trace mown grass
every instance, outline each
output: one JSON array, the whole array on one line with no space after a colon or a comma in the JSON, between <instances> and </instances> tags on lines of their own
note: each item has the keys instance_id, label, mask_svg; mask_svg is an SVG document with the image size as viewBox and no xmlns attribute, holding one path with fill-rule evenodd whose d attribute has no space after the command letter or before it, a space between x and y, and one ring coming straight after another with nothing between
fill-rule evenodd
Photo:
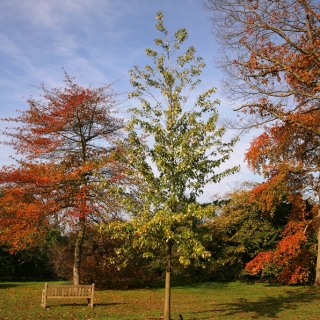
<instances>
[{"instance_id":1,"label":"mown grass","mask_svg":"<svg viewBox=\"0 0 320 320\"><path fill-rule=\"evenodd\" d=\"M182 314L184 320L211 319L320 319L320 290L314 287L300 287L274 286L263 284L249 284L237 283L210 283L174 286L172 290L172 319L179 319L179 314ZM40 307L41 291L44 286L44 282L0 282L0 319L16 320L21 319L111 319L161 319L163 306L163 289L159 288L132 290L96 290L95 295L95 305L93 309L87 306L86 301L76 300L49 300L47 309Z\"/></svg>"}]
</instances>

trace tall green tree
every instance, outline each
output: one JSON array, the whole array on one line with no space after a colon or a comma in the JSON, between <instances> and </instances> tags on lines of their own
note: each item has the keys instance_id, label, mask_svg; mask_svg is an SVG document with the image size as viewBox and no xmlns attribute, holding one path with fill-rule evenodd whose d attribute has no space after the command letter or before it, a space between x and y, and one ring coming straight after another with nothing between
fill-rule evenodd
<instances>
[{"instance_id":1,"label":"tall green tree","mask_svg":"<svg viewBox=\"0 0 320 320\"><path fill-rule=\"evenodd\" d=\"M163 26L163 14L159 11L156 17L157 21L156 28L163 35L154 42L160 48L159 52L151 49L146 49L145 53L153 60L153 66L147 64L143 70L136 66L130 73L134 91L129 94L129 98L138 98L142 106L130 109L132 117L127 127L129 132L128 137L131 147L128 160L130 170L141 178L143 182L138 200L132 201L128 200L127 208L132 214L132 224L136 238L136 244L143 248L146 256L151 255L154 249L162 249L166 255L166 270L164 320L170 320L170 293L171 261L173 250L177 253L180 263L186 266L199 257L206 258L210 255L201 243L197 233L197 225L204 219L213 215L215 208L211 205L201 205L197 201L207 183L219 183L222 178L238 171L238 166L223 170L218 170L221 164L228 160L236 139L226 142L221 141L226 129L217 127L218 113L216 107L218 100L212 101L209 96L216 91L212 88L199 95L192 104L187 103L192 92L200 82L199 76L205 64L201 58L195 56L195 48L191 45L181 56L177 53L181 45L188 37L186 29L178 29L170 39L167 29Z\"/></svg>"}]
</instances>

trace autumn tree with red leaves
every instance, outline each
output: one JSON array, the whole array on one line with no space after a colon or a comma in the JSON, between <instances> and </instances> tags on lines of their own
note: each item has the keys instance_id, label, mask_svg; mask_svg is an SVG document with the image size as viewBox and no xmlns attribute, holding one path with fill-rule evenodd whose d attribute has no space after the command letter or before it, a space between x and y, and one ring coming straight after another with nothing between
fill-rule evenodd
<instances>
[{"instance_id":1,"label":"autumn tree with red leaves","mask_svg":"<svg viewBox=\"0 0 320 320\"><path fill-rule=\"evenodd\" d=\"M310 251L303 249L308 241L308 235L317 234L318 238L318 247L315 284L320 286L320 252L319 248L320 240L320 188L319 169L320 163L319 156L320 140L318 136L294 124L287 123L283 124L280 123L264 130L266 131L254 139L246 155L246 160L253 171L264 175L267 181L253 190L252 197L259 200L262 211L272 211L276 204L284 201L288 201L293 204L293 210L283 234L283 238L275 252L269 255L270 261L262 254L253 261L247 268L252 273L257 264L261 266L265 263L275 262L279 265L285 266L279 278L286 279L287 283L302 282L306 279L307 273L302 266L310 260ZM308 202L313 204L312 208L307 211L304 198L309 198ZM286 259L296 262L295 270L288 271L289 266L293 266ZM309 254L309 259L301 256Z\"/></svg>"},{"instance_id":2,"label":"autumn tree with red leaves","mask_svg":"<svg viewBox=\"0 0 320 320\"><path fill-rule=\"evenodd\" d=\"M109 191L111 186L125 183L125 175L120 159L123 153L119 141L123 121L116 116L117 97L109 85L97 88L84 88L74 83L74 79L65 73L65 87L48 89L43 85L39 88L42 92L42 100L37 100L32 98L28 99L29 109L21 112L19 116L1 120L18 123L22 125L7 129L4 133L8 138L4 143L12 147L21 158L16 165L2 167L0 174L0 185L3 195L0 199L0 243L9 245L12 252L43 241L44 237L49 226L57 226L77 230L74 250L73 283L80 284L80 269L81 251L86 225L90 222L98 223L107 220L110 215L119 213L120 209L113 195Z\"/></svg>"},{"instance_id":3,"label":"autumn tree with red leaves","mask_svg":"<svg viewBox=\"0 0 320 320\"><path fill-rule=\"evenodd\" d=\"M291 194L312 192L313 200L319 202L319 177L320 165L319 161L320 113L319 104L320 78L320 6L314 0L205 0L205 7L212 14L213 30L221 44L222 55L218 57L218 63L227 76L224 83L226 91L231 99L235 101L238 106L235 110L240 112L239 116L241 121L226 121L231 127L246 130L263 125L266 131L252 142L247 158L249 164L256 172L264 173L268 180L261 188L262 203L267 204L282 196L281 186L286 186ZM320 285L320 251L318 257L315 285ZM316 219L320 219L320 205ZM320 228L318 228L318 238L320 242Z\"/></svg>"},{"instance_id":4,"label":"autumn tree with red leaves","mask_svg":"<svg viewBox=\"0 0 320 320\"><path fill-rule=\"evenodd\" d=\"M218 58L218 63L227 76L224 83L228 96L240 106L235 110L243 112L242 122L233 123L234 127L245 129L275 120L290 123L319 135L319 130L312 125L312 120L305 115L315 114L319 119L320 61L320 8L316 1L310 0L205 0L205 7L212 14L213 30L221 44L222 53Z\"/></svg>"},{"instance_id":5,"label":"autumn tree with red leaves","mask_svg":"<svg viewBox=\"0 0 320 320\"><path fill-rule=\"evenodd\" d=\"M286 203L292 206L292 210L287 223L282 233L282 238L277 244L275 249L261 252L248 263L246 264L245 269L248 274L255 275L260 275L262 279L267 278L274 277L277 282L285 284L305 284L314 282L314 272L316 265L315 255L316 251L314 240L314 235L317 227L313 224L308 228L305 227L312 221L312 217L316 214L316 207L309 202L304 200L300 194L292 194L287 196ZM255 202L264 202L264 192L270 193L266 186L262 185L259 189L253 191L261 193L256 193ZM268 214L264 211L264 215Z\"/></svg>"}]
</instances>

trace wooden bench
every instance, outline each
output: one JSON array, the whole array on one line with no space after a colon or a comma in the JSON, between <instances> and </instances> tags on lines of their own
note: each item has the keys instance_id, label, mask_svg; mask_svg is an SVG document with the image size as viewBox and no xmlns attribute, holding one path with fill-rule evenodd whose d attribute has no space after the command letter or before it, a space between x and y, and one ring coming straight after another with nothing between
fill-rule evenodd
<instances>
[{"instance_id":1,"label":"wooden bench","mask_svg":"<svg viewBox=\"0 0 320 320\"><path fill-rule=\"evenodd\" d=\"M93 307L94 297L94 284L90 285L52 285L45 283L45 287L42 291L42 297L41 306L45 308L47 303L47 299L82 299L87 298L89 303L91 307Z\"/></svg>"}]
</instances>

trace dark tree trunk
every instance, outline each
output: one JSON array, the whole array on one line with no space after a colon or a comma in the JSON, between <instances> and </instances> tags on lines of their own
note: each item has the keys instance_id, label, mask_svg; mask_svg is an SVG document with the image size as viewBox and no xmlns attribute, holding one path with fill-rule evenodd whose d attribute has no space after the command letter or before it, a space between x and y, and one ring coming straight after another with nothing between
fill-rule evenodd
<instances>
[{"instance_id":1,"label":"dark tree trunk","mask_svg":"<svg viewBox=\"0 0 320 320\"><path fill-rule=\"evenodd\" d=\"M85 230L85 218L79 218L79 228L75 244L74 253L74 257L73 276L73 284L75 285L79 285L80 283L80 272L81 254L82 246L84 238Z\"/></svg>"}]
</instances>

